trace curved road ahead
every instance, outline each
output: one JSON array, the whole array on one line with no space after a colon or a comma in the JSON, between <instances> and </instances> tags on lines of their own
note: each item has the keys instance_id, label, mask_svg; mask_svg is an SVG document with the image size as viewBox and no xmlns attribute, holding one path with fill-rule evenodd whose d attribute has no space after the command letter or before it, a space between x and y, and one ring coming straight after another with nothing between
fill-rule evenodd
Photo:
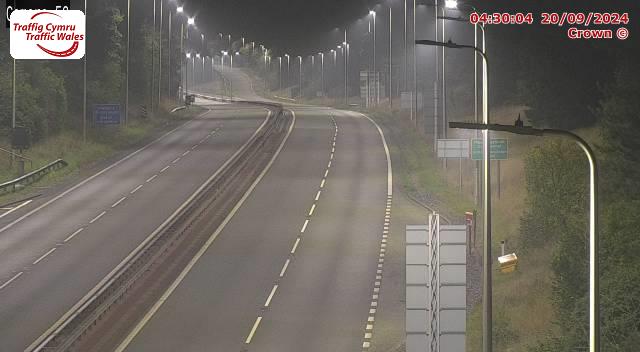
<instances>
[{"instance_id":1,"label":"curved road ahead","mask_svg":"<svg viewBox=\"0 0 640 352\"><path fill-rule=\"evenodd\" d=\"M388 152L380 130L370 120L359 114L325 108L289 106L296 118L292 133L271 167L211 245L187 272L183 280L176 283L137 326L120 346L121 351L271 351L275 352L356 351L369 341L368 332L374 322L390 216L391 198L391 173ZM253 96L248 78L238 71L226 72L233 81L236 96ZM197 87L202 94L211 93L204 87Z\"/></svg>"}]
</instances>

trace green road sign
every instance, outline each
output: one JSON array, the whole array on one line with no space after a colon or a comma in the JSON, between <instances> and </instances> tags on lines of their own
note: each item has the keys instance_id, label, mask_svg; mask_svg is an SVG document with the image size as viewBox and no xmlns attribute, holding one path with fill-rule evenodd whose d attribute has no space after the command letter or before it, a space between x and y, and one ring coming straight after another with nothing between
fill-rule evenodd
<instances>
[{"instance_id":1,"label":"green road sign","mask_svg":"<svg viewBox=\"0 0 640 352\"><path fill-rule=\"evenodd\" d=\"M492 139L490 147L490 160L508 160L508 139ZM482 139L472 139L472 160L483 160L482 145Z\"/></svg>"}]
</instances>

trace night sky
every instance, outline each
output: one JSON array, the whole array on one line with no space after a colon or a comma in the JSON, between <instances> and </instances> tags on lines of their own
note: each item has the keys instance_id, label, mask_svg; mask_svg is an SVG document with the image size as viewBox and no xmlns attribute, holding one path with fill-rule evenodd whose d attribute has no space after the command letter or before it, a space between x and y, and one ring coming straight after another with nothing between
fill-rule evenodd
<instances>
[{"instance_id":1,"label":"night sky","mask_svg":"<svg viewBox=\"0 0 640 352\"><path fill-rule=\"evenodd\" d=\"M197 14L197 23L205 33L215 34L222 32L237 38L243 35L250 41L264 43L268 47L297 52L304 52L308 50L316 50L322 46L323 41L329 40L331 30L351 22L356 18L364 16L375 1L369 0L214 0L188 0L185 5L187 12Z\"/></svg>"}]
</instances>

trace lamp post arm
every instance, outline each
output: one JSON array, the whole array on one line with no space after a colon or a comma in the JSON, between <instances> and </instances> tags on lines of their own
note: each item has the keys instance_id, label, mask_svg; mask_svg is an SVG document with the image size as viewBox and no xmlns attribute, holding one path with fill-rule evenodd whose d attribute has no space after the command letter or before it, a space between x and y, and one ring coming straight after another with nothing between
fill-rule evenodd
<instances>
[{"instance_id":1,"label":"lamp post arm","mask_svg":"<svg viewBox=\"0 0 640 352\"><path fill-rule=\"evenodd\" d=\"M589 144L582 138L576 134L569 131L554 129L538 129L530 127L520 127L508 125L467 123L461 122L451 122L449 127L464 129L492 131L499 131L523 135L540 136L549 135L567 137L576 142L585 153L588 159L590 168L590 189L589 193L590 197L589 212L589 347L590 352L600 352L600 319L599 304L600 300L599 293L599 242L598 233L599 223L597 215L598 211L598 165L595 153Z\"/></svg>"}]
</instances>

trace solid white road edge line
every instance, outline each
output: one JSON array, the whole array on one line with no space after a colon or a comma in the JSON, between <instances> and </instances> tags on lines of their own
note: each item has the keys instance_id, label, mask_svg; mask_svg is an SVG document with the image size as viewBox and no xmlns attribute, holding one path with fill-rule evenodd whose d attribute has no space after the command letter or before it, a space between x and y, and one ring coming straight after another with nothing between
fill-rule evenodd
<instances>
[{"instance_id":1,"label":"solid white road edge line","mask_svg":"<svg viewBox=\"0 0 640 352\"><path fill-rule=\"evenodd\" d=\"M212 175L183 203L161 224L142 242L133 250L110 272L82 298L59 319L53 324L24 351L26 352L39 351L42 345L47 343L54 331L59 330L63 328L63 323L78 309L82 306L86 306L94 294L104 285L138 252L150 241L192 201L232 160L246 148L253 137L257 135L264 127L268 119L269 113L264 121L254 133L232 156L228 158L222 166Z\"/></svg>"},{"instance_id":2,"label":"solid white road edge line","mask_svg":"<svg viewBox=\"0 0 640 352\"><path fill-rule=\"evenodd\" d=\"M294 112L290 111L292 115L292 122L285 137L269 162L265 168L242 197L216 230L210 237L204 245L191 260L172 284L163 294L160 298L117 348L114 352L123 352L144 327L151 319L163 304L180 284L202 256L219 235L228 223L233 217L256 187L268 172L287 142L293 130L296 120L296 116ZM257 328L260 318L254 327ZM262 129L262 125L261 127L258 131Z\"/></svg>"},{"instance_id":3,"label":"solid white road edge line","mask_svg":"<svg viewBox=\"0 0 640 352\"><path fill-rule=\"evenodd\" d=\"M208 110L181 125L169 131L153 141L128 155L86 179L60 194L45 203L19 218L8 224L0 229L0 233L1 233L14 226L18 223L53 203L99 176L103 174L150 147L152 145L158 142L178 130L192 123L201 117L212 111L213 110L207 109Z\"/></svg>"},{"instance_id":4,"label":"solid white road edge line","mask_svg":"<svg viewBox=\"0 0 640 352\"><path fill-rule=\"evenodd\" d=\"M31 203L34 200L28 200L13 208L5 213L4 212L1 216L0 214L0 219L18 210L24 206L25 206Z\"/></svg>"}]
</instances>

